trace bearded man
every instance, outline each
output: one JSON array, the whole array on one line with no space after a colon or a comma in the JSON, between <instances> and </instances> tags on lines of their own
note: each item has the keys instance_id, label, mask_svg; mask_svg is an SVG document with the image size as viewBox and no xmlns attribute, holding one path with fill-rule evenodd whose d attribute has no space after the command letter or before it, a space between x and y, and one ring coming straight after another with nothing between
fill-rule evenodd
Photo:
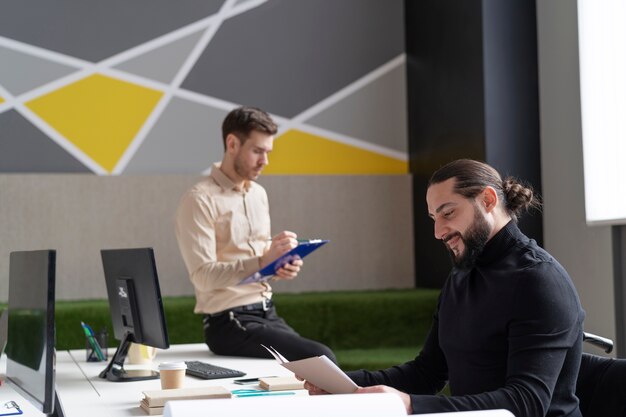
<instances>
[{"instance_id":1,"label":"bearded man","mask_svg":"<svg viewBox=\"0 0 626 417\"><path fill-rule=\"evenodd\" d=\"M464 159L446 164L431 176L426 197L429 215L433 220L435 238L441 240L449 250L454 266L442 289L432 325L422 350L414 360L392 368L375 372L357 371L347 373L360 387L357 392L393 392L400 396L409 415L472 410L506 409L518 417L581 417L575 390L581 359L584 314L576 291L566 271L556 260L520 231L516 223L519 214L539 203L531 188L510 177L503 180L497 171L485 163ZM312 395L325 393L308 382L304 385ZM436 395L448 382L451 396Z\"/></svg>"}]
</instances>

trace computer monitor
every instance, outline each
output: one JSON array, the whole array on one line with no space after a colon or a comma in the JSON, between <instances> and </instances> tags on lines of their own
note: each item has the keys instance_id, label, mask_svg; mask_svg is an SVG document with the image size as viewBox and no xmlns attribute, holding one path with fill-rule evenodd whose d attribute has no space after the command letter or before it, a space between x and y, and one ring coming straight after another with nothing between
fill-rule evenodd
<instances>
[{"instance_id":1,"label":"computer monitor","mask_svg":"<svg viewBox=\"0 0 626 417\"><path fill-rule=\"evenodd\" d=\"M169 343L154 255L152 248L125 249L102 250L101 254L115 339L120 340L120 344L109 364L100 374L100 378L116 382L133 381L159 378L158 372L150 370L125 370L123 366L131 342L165 349L169 348Z\"/></svg>"},{"instance_id":2,"label":"computer monitor","mask_svg":"<svg viewBox=\"0 0 626 417\"><path fill-rule=\"evenodd\" d=\"M13 252L10 254L8 312L6 354L7 358L6 373L6 380L15 390L45 414L63 415L55 393L55 272L56 252L51 250Z\"/></svg>"}]
</instances>

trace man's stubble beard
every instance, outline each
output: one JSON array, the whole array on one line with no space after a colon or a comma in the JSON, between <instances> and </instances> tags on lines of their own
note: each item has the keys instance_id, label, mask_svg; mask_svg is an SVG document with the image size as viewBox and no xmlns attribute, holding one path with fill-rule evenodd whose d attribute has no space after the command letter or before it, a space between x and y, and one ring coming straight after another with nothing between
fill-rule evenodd
<instances>
[{"instance_id":1,"label":"man's stubble beard","mask_svg":"<svg viewBox=\"0 0 626 417\"><path fill-rule=\"evenodd\" d=\"M257 172L254 168L250 168L246 170L243 166L239 157L236 157L234 161L234 169L238 176L247 180L254 180L259 177L262 171L262 168L259 170L257 176L252 174Z\"/></svg>"}]
</instances>

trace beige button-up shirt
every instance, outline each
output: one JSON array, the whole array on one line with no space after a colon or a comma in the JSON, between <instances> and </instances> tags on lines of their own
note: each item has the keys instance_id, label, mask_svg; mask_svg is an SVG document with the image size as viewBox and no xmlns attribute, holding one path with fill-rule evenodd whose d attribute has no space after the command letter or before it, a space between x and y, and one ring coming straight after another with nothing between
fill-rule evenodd
<instances>
[{"instance_id":1,"label":"beige button-up shirt","mask_svg":"<svg viewBox=\"0 0 626 417\"><path fill-rule=\"evenodd\" d=\"M270 233L270 221L268 199L264 188L255 182L246 182L243 188L237 187L219 168L220 164L214 164L208 177L195 185L182 196L176 215L176 234L180 250L195 289L196 301L194 312L211 314L241 305L256 303L271 298L271 287L266 283L258 283L236 286L239 281L259 270L259 258L269 245Z\"/></svg>"}]
</instances>

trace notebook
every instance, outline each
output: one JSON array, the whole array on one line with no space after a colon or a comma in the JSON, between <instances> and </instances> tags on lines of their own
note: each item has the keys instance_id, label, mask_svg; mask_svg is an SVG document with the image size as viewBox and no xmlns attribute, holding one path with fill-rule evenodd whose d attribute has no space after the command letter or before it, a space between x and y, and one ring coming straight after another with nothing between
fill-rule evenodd
<instances>
[{"instance_id":1,"label":"notebook","mask_svg":"<svg viewBox=\"0 0 626 417\"><path fill-rule=\"evenodd\" d=\"M304 389L304 381L299 380L293 376L287 376L283 377L265 377L259 378L259 386L263 389L269 391L296 390Z\"/></svg>"},{"instance_id":2,"label":"notebook","mask_svg":"<svg viewBox=\"0 0 626 417\"><path fill-rule=\"evenodd\" d=\"M147 414L154 415L163 414L164 406L167 401L178 400L210 399L219 398L232 398L231 392L224 387L220 386L209 386L205 387L200 387L186 388L163 390L143 391L144 398L140 401L140 406Z\"/></svg>"}]
</instances>

